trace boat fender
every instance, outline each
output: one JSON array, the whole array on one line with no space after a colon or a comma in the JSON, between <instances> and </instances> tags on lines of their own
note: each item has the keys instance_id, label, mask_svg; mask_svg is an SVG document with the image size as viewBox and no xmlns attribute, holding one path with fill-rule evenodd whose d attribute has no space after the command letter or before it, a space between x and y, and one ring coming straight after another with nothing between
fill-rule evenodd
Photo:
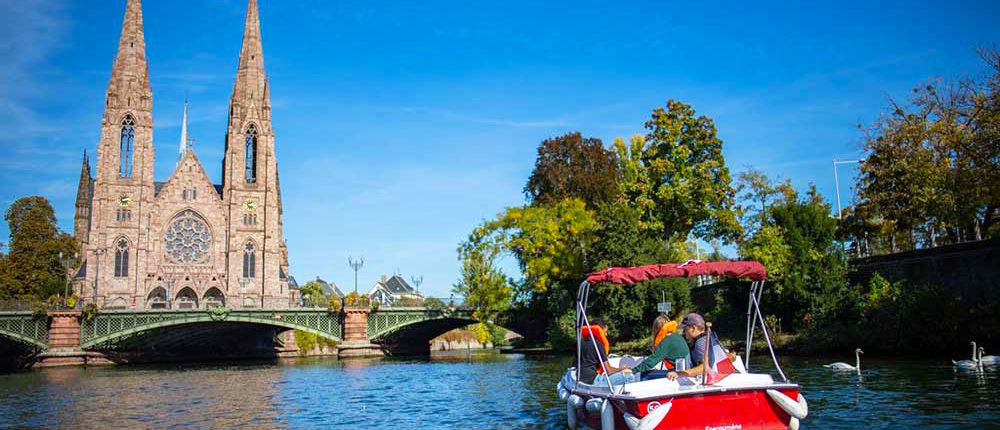
<instances>
[{"instance_id":1,"label":"boat fender","mask_svg":"<svg viewBox=\"0 0 1000 430\"><path fill-rule=\"evenodd\" d=\"M597 413L601 411L603 399L594 397L586 401L586 409L588 413Z\"/></svg>"},{"instance_id":2,"label":"boat fender","mask_svg":"<svg viewBox=\"0 0 1000 430\"><path fill-rule=\"evenodd\" d=\"M568 427L572 430L577 428L577 417L576 410L579 406L579 403L583 400L578 396L572 393L566 400L567 419L567 423Z\"/></svg>"},{"instance_id":3,"label":"boat fender","mask_svg":"<svg viewBox=\"0 0 1000 430\"><path fill-rule=\"evenodd\" d=\"M636 430L637 426L640 421L640 419L632 415L625 411L623 415L625 420L626 424L630 430Z\"/></svg>"},{"instance_id":4,"label":"boat fender","mask_svg":"<svg viewBox=\"0 0 1000 430\"><path fill-rule=\"evenodd\" d=\"M779 391L770 389L765 391L775 402L779 406L787 413L794 418L799 419L805 418L808 412L808 406L805 401L804 397L800 394L798 396L798 401L793 400Z\"/></svg>"},{"instance_id":5,"label":"boat fender","mask_svg":"<svg viewBox=\"0 0 1000 430\"><path fill-rule=\"evenodd\" d=\"M799 428L799 421L797 418L791 417L789 423L788 430L798 430Z\"/></svg>"},{"instance_id":6,"label":"boat fender","mask_svg":"<svg viewBox=\"0 0 1000 430\"><path fill-rule=\"evenodd\" d=\"M625 421L630 430L653 430L661 423L672 407L672 403L669 402L658 407L641 419L637 418L626 412L624 415Z\"/></svg>"},{"instance_id":7,"label":"boat fender","mask_svg":"<svg viewBox=\"0 0 1000 430\"><path fill-rule=\"evenodd\" d=\"M601 430L615 430L615 423L614 408L610 401L606 399L604 399L601 404L600 408L601 418Z\"/></svg>"}]
</instances>

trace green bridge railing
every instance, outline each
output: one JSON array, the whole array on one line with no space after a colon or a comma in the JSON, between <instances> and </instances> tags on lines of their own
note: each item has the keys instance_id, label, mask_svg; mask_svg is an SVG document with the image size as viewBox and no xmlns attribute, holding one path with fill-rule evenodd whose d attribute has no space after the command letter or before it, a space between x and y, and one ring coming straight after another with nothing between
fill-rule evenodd
<instances>
[{"instance_id":1,"label":"green bridge railing","mask_svg":"<svg viewBox=\"0 0 1000 430\"><path fill-rule=\"evenodd\" d=\"M118 342L157 328L196 323L229 322L239 322L260 324L300 330L337 340L342 339L342 327L340 313L333 313L319 309L284 309L280 310L211 308L194 310L101 311L92 317L81 322L81 348L86 349L94 348L103 349L114 348Z\"/></svg>"},{"instance_id":2,"label":"green bridge railing","mask_svg":"<svg viewBox=\"0 0 1000 430\"><path fill-rule=\"evenodd\" d=\"M14 340L27 345L43 349L47 348L49 344L49 319L47 315L37 315L31 312L6 312L0 315L0 335Z\"/></svg>"}]
</instances>

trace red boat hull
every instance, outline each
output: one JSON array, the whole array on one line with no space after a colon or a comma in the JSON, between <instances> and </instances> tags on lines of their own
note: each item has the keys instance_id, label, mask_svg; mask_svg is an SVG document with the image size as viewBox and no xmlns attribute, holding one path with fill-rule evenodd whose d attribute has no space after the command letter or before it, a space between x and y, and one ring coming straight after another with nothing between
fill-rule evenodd
<instances>
[{"instance_id":1,"label":"red boat hull","mask_svg":"<svg viewBox=\"0 0 1000 430\"><path fill-rule=\"evenodd\" d=\"M788 428L791 417L766 394L765 390L755 389L680 396L649 400L614 402L618 405L624 405L625 411L638 418L644 417L660 405L671 403L671 409L655 430L784 430ZM584 408L577 409L578 419L592 429L601 429L600 413L587 413ZM616 430L629 430L624 420L623 411L616 405L615 412ZM777 390L793 399L798 398L798 389Z\"/></svg>"}]
</instances>

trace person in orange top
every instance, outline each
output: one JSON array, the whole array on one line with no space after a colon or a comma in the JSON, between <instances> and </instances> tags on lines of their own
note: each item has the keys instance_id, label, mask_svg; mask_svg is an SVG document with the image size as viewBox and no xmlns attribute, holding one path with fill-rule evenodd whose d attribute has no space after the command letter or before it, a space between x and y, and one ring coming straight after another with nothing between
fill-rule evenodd
<instances>
[{"instance_id":1,"label":"person in orange top","mask_svg":"<svg viewBox=\"0 0 1000 430\"><path fill-rule=\"evenodd\" d=\"M589 326L581 326L581 337L580 366L579 381L587 384L606 383L594 379L599 375L603 376L605 367L610 375L616 375L628 368L619 368L612 366L607 357L610 348L607 336L607 325L599 318L593 318ZM619 377L612 378L613 384Z\"/></svg>"}]
</instances>

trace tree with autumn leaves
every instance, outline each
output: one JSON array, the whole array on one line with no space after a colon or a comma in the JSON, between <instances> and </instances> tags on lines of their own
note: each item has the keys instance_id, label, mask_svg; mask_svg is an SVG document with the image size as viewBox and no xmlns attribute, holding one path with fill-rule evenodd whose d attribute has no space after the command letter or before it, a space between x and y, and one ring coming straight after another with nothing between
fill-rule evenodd
<instances>
[{"instance_id":1,"label":"tree with autumn leaves","mask_svg":"<svg viewBox=\"0 0 1000 430\"><path fill-rule=\"evenodd\" d=\"M985 238L1000 233L1000 52L982 50L982 56L991 69L990 78L982 80L968 79L949 84L936 82L917 88L906 103L891 101L880 119L866 130L864 146L867 154L860 166L859 202L845 213L843 237L865 246L871 252L889 252Z\"/></svg>"},{"instance_id":2,"label":"tree with autumn leaves","mask_svg":"<svg viewBox=\"0 0 1000 430\"><path fill-rule=\"evenodd\" d=\"M500 309L511 304L530 320L524 329L542 332L552 329L558 317L572 311L571 299L584 274L609 266L644 264L688 258L685 242L693 235L707 239L737 240L741 232L733 202L734 193L713 122L705 116L698 116L689 105L670 100L664 108L655 109L646 125L649 134L615 142L614 149L606 148L601 140L572 133L544 140L539 146L537 161L524 189L529 202L523 206L509 208L475 229L458 249L463 271L455 291L470 297L485 319L499 316ZM630 288L628 292L612 288L596 289L593 301L607 319L616 321L619 335L627 339L638 334L652 316L648 304L668 295L678 305L689 303L685 282L664 282ZM497 272L495 259L511 254L518 262L524 279L513 281Z\"/></svg>"}]
</instances>

